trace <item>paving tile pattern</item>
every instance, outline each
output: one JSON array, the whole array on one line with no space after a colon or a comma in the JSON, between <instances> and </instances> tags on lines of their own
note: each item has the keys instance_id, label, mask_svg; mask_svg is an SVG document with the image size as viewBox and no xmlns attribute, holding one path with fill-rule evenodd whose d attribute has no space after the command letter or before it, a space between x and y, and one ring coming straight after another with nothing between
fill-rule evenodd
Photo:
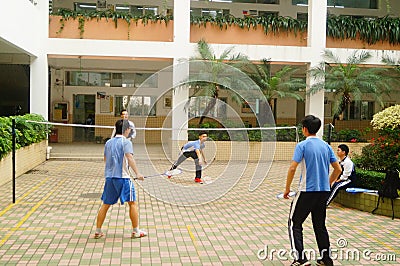
<instances>
[{"instance_id":1,"label":"paving tile pattern","mask_svg":"<svg viewBox=\"0 0 400 266\"><path fill-rule=\"evenodd\" d=\"M106 235L100 239L93 239L96 215L101 203L100 196L104 182L103 173L105 164L99 160L84 161L60 160L50 160L17 179L17 203L12 205L11 183L0 186L0 265L289 265L291 261L287 253L279 258L277 250L289 251L290 247L287 232L287 219L291 200L278 200L275 195L283 190L288 161L275 161L266 179L256 191L249 192L248 187L254 166L250 162L246 167L242 178L227 194L215 201L197 206L178 206L162 202L147 194L140 186L136 185L140 217L140 227L148 231L149 236L139 239L130 239L131 230L126 206L114 205L109 211L103 229ZM328 210L327 224L333 248L337 249L335 265L395 265L400 263L400 220L342 207L334 203ZM169 168L169 163L162 160L155 160L151 166L148 162L138 160L139 167L143 173L150 174L154 166L161 171ZM311 220L307 219L304 228L304 242L307 249L316 249ZM186 186L202 186L193 182L193 173L188 170L169 181ZM216 162L204 171L206 175L216 178L223 172L225 162ZM361 258L347 258L345 253L356 249L361 252ZM257 256L259 250L267 246L269 257L264 260ZM382 260L372 260L362 257L362 253L371 250L371 259L379 255ZM187 167L192 167L193 162L189 161ZM293 189L298 181L296 176Z\"/></svg>"}]
</instances>

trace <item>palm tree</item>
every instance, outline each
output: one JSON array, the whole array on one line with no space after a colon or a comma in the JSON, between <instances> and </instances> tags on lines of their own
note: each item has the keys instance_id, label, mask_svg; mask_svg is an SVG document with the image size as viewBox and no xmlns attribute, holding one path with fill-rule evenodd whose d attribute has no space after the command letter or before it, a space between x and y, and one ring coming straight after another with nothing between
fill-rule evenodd
<instances>
[{"instance_id":1,"label":"palm tree","mask_svg":"<svg viewBox=\"0 0 400 266\"><path fill-rule=\"evenodd\" d=\"M201 39L197 44L197 49L200 56L191 58L191 60L202 60L206 62L207 69L205 71L210 74L212 81L208 82L201 81L201 82L195 81L190 84L196 88L195 93L191 96L210 96L211 98L204 110L201 116L199 121L199 125L203 123L203 121L206 116L215 106L219 95L219 91L221 87L218 82L219 75L224 72L224 65L222 64L227 62L234 66L238 66L242 64L247 61L247 57L239 53L237 54L232 54L233 47L227 48L218 58L214 53L214 52L208 43ZM232 93L232 98L234 101L238 101L238 96Z\"/></svg>"},{"instance_id":2,"label":"palm tree","mask_svg":"<svg viewBox=\"0 0 400 266\"><path fill-rule=\"evenodd\" d=\"M332 123L334 125L340 114L344 112L353 99L357 101L362 99L363 94L367 93L374 97L377 103L383 106L382 96L389 93L391 89L390 84L391 78L386 73L388 69L372 67L374 68L363 67L359 65L367 62L371 57L371 53L364 51L360 52L356 51L347 58L345 63L341 63L340 59L329 50L325 50L323 56L325 60L315 67L309 70L310 75L320 81L316 83L310 88L309 93L312 94L324 89L328 92L332 92L334 97L334 113Z\"/></svg>"},{"instance_id":3,"label":"palm tree","mask_svg":"<svg viewBox=\"0 0 400 266\"><path fill-rule=\"evenodd\" d=\"M246 66L245 72L247 72L250 78L258 85L265 97L272 110L273 102L274 98L282 98L286 97L293 98L297 100L303 100L303 97L299 94L299 90L306 87L305 81L299 78L292 78L294 73L299 69L288 66L285 66L273 75L271 73L270 59L262 59L260 64L253 64Z\"/></svg>"}]
</instances>

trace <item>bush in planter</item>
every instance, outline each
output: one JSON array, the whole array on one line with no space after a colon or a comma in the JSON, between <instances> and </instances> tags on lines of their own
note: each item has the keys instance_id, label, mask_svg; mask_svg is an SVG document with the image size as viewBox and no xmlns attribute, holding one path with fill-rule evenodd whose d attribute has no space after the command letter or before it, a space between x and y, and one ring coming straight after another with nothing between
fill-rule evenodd
<instances>
[{"instance_id":1,"label":"bush in planter","mask_svg":"<svg viewBox=\"0 0 400 266\"><path fill-rule=\"evenodd\" d=\"M382 187L382 183L385 177L385 173L374 171L365 170L358 168L356 170L356 179L355 184L352 184L353 187L363 188L367 189L378 190Z\"/></svg>"},{"instance_id":2,"label":"bush in planter","mask_svg":"<svg viewBox=\"0 0 400 266\"><path fill-rule=\"evenodd\" d=\"M11 119L10 119L6 117L0 117L0 159L1 159L7 155L12 149L12 133L11 129L12 125L11 123Z\"/></svg>"},{"instance_id":3,"label":"bush in planter","mask_svg":"<svg viewBox=\"0 0 400 266\"><path fill-rule=\"evenodd\" d=\"M27 120L42 122L46 121L41 115L33 114L26 114L22 116L10 117L0 117L0 159L8 155L12 150L12 118L15 118L16 124L15 135L16 133L16 149L36 143L40 142L46 139L50 131L50 127L48 125L29 122Z\"/></svg>"},{"instance_id":4,"label":"bush in planter","mask_svg":"<svg viewBox=\"0 0 400 266\"><path fill-rule=\"evenodd\" d=\"M359 163L358 166L365 169L383 171L390 168L393 169L400 169L400 104L384 109L384 110L374 115L373 119L371 122L372 127L379 132L379 137L371 140L371 144L363 148L361 155L357 157Z\"/></svg>"}]
</instances>

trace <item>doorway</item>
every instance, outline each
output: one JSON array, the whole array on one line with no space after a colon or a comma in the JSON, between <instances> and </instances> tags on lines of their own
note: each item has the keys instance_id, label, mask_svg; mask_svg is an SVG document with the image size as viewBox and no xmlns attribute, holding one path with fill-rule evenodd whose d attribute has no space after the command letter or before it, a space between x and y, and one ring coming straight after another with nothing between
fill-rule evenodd
<instances>
[{"instance_id":1,"label":"doorway","mask_svg":"<svg viewBox=\"0 0 400 266\"><path fill-rule=\"evenodd\" d=\"M74 98L73 107L73 124L91 125L95 125L95 95L75 94L73 98ZM74 127L74 131L73 136L74 136L73 141L84 142L95 142L94 133L95 132L94 128L78 127Z\"/></svg>"}]
</instances>

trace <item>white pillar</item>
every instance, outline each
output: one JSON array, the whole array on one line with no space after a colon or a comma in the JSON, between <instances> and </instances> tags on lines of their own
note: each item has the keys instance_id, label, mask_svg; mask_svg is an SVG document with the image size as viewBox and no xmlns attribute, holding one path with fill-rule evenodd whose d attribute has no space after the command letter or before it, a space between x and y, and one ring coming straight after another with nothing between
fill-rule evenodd
<instances>
[{"instance_id":1,"label":"white pillar","mask_svg":"<svg viewBox=\"0 0 400 266\"><path fill-rule=\"evenodd\" d=\"M327 8L327 1L313 0L309 0L308 13L308 46L311 47L314 56L311 58L309 68L315 67L322 60L321 55L323 51L326 47L326 30ZM318 133L318 136L322 136L323 132L324 118L324 89L312 95L307 95L306 100L306 104L305 109L306 115L311 114L316 116L320 118L322 123L321 129ZM307 84L308 88L318 81L311 77L307 74Z\"/></svg>"},{"instance_id":2,"label":"white pillar","mask_svg":"<svg viewBox=\"0 0 400 266\"><path fill-rule=\"evenodd\" d=\"M188 60L191 56L190 43L190 1L184 0L174 0L174 44L177 50L181 52L179 57L174 58L173 74L173 84L179 84L187 79L189 75L189 69ZM177 129L184 129L182 130L174 130L172 133L172 141L187 140L187 131L188 123L187 125L188 117L187 112L184 107L188 100L189 96L189 87L184 85L185 86L175 86L173 92L173 97L172 101L173 105L172 112L172 128Z\"/></svg>"},{"instance_id":3,"label":"white pillar","mask_svg":"<svg viewBox=\"0 0 400 266\"><path fill-rule=\"evenodd\" d=\"M47 55L43 54L31 60L30 71L30 113L34 113L42 115L46 119L48 120L48 108L49 104L48 83L48 68Z\"/></svg>"},{"instance_id":4,"label":"white pillar","mask_svg":"<svg viewBox=\"0 0 400 266\"><path fill-rule=\"evenodd\" d=\"M37 9L37 13L35 21L36 32L36 36L34 40L32 40L38 48L35 56L31 57L30 72L30 112L42 115L46 119L48 119L49 94L48 91L48 70L47 51L48 29L48 23L49 1L37 1L37 5L34 7Z\"/></svg>"}]
</instances>

